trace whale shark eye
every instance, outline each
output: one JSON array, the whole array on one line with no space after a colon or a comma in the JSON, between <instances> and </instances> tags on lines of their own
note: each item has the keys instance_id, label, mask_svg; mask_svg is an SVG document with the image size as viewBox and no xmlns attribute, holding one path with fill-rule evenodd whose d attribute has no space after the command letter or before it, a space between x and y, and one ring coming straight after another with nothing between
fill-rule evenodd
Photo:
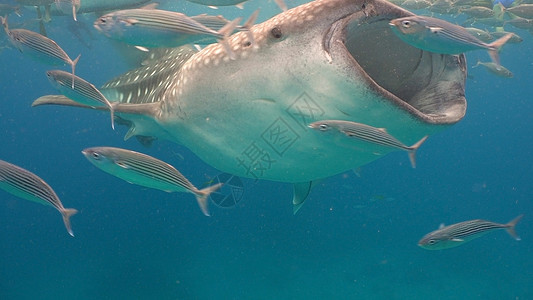
<instances>
[{"instance_id":1,"label":"whale shark eye","mask_svg":"<svg viewBox=\"0 0 533 300\"><path fill-rule=\"evenodd\" d=\"M271 34L274 38L278 39L282 37L282 33L280 28L279 27L275 27L271 29Z\"/></svg>"}]
</instances>

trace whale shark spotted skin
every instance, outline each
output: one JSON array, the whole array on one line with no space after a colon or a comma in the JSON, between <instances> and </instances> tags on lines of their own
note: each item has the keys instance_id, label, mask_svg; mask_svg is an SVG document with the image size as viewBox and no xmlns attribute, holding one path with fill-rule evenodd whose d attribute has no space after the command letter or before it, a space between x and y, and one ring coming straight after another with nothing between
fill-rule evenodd
<instances>
[{"instance_id":1,"label":"whale shark spotted skin","mask_svg":"<svg viewBox=\"0 0 533 300\"><path fill-rule=\"evenodd\" d=\"M256 47L252 45L246 32L235 33L228 40L236 59L230 59L221 44L212 44L199 51L186 47L170 50L142 66L108 82L101 90L110 101L119 101L114 113L130 128L126 137L136 136L166 139L184 145L210 165L222 171L244 177L294 183L304 183L331 176L371 162L392 151L390 147L341 139L334 135L321 135L308 128L309 123L325 119L350 121L385 129L389 133L408 145L462 120L466 110L464 91L466 66L464 55L441 55L414 48L397 38L388 25L391 20L413 14L386 1L376 0L318 0L291 9L251 28ZM80 106L60 96L43 96L33 104L58 104ZM311 183L299 189L307 196ZM294 199L295 204L303 199Z\"/></svg>"}]
</instances>

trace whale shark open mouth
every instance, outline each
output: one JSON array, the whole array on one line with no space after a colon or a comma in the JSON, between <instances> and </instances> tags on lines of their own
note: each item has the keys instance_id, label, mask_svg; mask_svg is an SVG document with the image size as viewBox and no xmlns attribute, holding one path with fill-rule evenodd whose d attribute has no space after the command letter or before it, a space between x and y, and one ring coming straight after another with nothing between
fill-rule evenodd
<instances>
[{"instance_id":1,"label":"whale shark open mouth","mask_svg":"<svg viewBox=\"0 0 533 300\"><path fill-rule=\"evenodd\" d=\"M346 56L347 52L353 59L353 63L357 73L366 77L368 84L378 93L425 122L435 124L454 124L464 117L466 110L466 100L464 96L464 90L466 75L466 64L464 55L444 55L420 50L405 43L396 37L390 28L389 23L391 19L409 15L407 11L394 9L388 14L365 13L363 17L358 13L337 21L331 28L324 42L326 50L333 58L337 55Z\"/></svg>"}]
</instances>

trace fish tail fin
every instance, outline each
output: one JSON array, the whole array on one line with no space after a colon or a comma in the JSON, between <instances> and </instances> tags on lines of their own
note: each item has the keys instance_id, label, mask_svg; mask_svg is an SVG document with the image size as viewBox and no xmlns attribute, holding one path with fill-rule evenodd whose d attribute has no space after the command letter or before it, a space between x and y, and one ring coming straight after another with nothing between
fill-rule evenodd
<instances>
[{"instance_id":1,"label":"fish tail fin","mask_svg":"<svg viewBox=\"0 0 533 300\"><path fill-rule=\"evenodd\" d=\"M75 69L78 62L81 56L81 54L79 54L77 58L72 61L72 76L73 74L72 79L72 89L74 89L74 83Z\"/></svg>"},{"instance_id":2,"label":"fish tail fin","mask_svg":"<svg viewBox=\"0 0 533 300\"><path fill-rule=\"evenodd\" d=\"M412 168L416 168L416 152L421 145L421 144L425 142L425 141L428 137L428 135L426 135L416 143L410 147L408 153Z\"/></svg>"},{"instance_id":3,"label":"fish tail fin","mask_svg":"<svg viewBox=\"0 0 533 300\"><path fill-rule=\"evenodd\" d=\"M255 23L257 19L259 13L259 9L258 9L251 15L250 16L243 26L242 26L245 30L246 35L247 35L252 47L255 49L259 48L253 36L253 33L251 32L251 28Z\"/></svg>"},{"instance_id":4,"label":"fish tail fin","mask_svg":"<svg viewBox=\"0 0 533 300\"><path fill-rule=\"evenodd\" d=\"M210 216L210 214L208 208L208 204L207 199L211 193L219 189L223 184L224 183L220 183L213 185L198 191L195 193L198 204L205 216Z\"/></svg>"},{"instance_id":5,"label":"fish tail fin","mask_svg":"<svg viewBox=\"0 0 533 300\"><path fill-rule=\"evenodd\" d=\"M114 121L114 114L115 108L121 103L119 102L110 102L109 111L110 109L111 125L113 130L115 130Z\"/></svg>"},{"instance_id":6,"label":"fish tail fin","mask_svg":"<svg viewBox=\"0 0 533 300\"><path fill-rule=\"evenodd\" d=\"M71 228L70 217L78 212L76 209L66 208L63 209L59 211L62 215L65 226L69 234L73 237L74 237L74 234Z\"/></svg>"},{"instance_id":7,"label":"fish tail fin","mask_svg":"<svg viewBox=\"0 0 533 300\"><path fill-rule=\"evenodd\" d=\"M516 234L515 227L518 222L522 219L523 215L524 214L521 214L514 219L510 221L510 222L506 224L506 230L514 239L518 241L522 239Z\"/></svg>"},{"instance_id":8,"label":"fish tail fin","mask_svg":"<svg viewBox=\"0 0 533 300\"><path fill-rule=\"evenodd\" d=\"M473 66L471 67L474 68L475 68L479 66L480 64L481 66L481 61L478 59L476 64Z\"/></svg>"},{"instance_id":9,"label":"fish tail fin","mask_svg":"<svg viewBox=\"0 0 533 300\"><path fill-rule=\"evenodd\" d=\"M493 62L497 64L499 67L500 63L499 56L498 52L499 52L501 47L510 39L511 39L513 35L512 33L509 33L495 41L489 44L488 43L489 48L488 52Z\"/></svg>"},{"instance_id":10,"label":"fish tail fin","mask_svg":"<svg viewBox=\"0 0 533 300\"><path fill-rule=\"evenodd\" d=\"M8 16L6 14L4 17L0 16L0 22L2 26L3 26L6 33L9 33L9 28L7 20Z\"/></svg>"},{"instance_id":11,"label":"fish tail fin","mask_svg":"<svg viewBox=\"0 0 533 300\"><path fill-rule=\"evenodd\" d=\"M235 19L224 26L218 31L218 34L222 35L224 37L220 41L229 57L233 60L236 59L235 54L232 50L228 42L228 37L232 34L235 29L237 25L241 20L241 18L237 18Z\"/></svg>"},{"instance_id":12,"label":"fish tail fin","mask_svg":"<svg viewBox=\"0 0 533 300\"><path fill-rule=\"evenodd\" d=\"M72 8L73 20L77 22L76 9L74 1L72 3Z\"/></svg>"}]
</instances>

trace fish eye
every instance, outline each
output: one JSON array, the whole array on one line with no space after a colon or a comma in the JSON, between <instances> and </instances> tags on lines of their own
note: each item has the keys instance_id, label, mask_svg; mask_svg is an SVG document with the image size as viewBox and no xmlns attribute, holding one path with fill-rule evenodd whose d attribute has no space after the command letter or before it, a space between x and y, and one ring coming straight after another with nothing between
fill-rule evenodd
<instances>
[{"instance_id":1,"label":"fish eye","mask_svg":"<svg viewBox=\"0 0 533 300\"><path fill-rule=\"evenodd\" d=\"M96 153L98 152L94 152L93 151L92 156L95 160L99 160L100 158L100 154Z\"/></svg>"},{"instance_id":2,"label":"fish eye","mask_svg":"<svg viewBox=\"0 0 533 300\"><path fill-rule=\"evenodd\" d=\"M403 22L401 23L403 27L408 28L411 26L411 22L407 20L403 20L405 21L401 21Z\"/></svg>"},{"instance_id":3,"label":"fish eye","mask_svg":"<svg viewBox=\"0 0 533 300\"><path fill-rule=\"evenodd\" d=\"M428 244L432 245L436 243L436 242L437 241L432 239L428 241Z\"/></svg>"},{"instance_id":4,"label":"fish eye","mask_svg":"<svg viewBox=\"0 0 533 300\"><path fill-rule=\"evenodd\" d=\"M271 34L274 38L278 39L282 37L282 33L280 28L279 27L275 27L271 29Z\"/></svg>"},{"instance_id":5,"label":"fish eye","mask_svg":"<svg viewBox=\"0 0 533 300\"><path fill-rule=\"evenodd\" d=\"M106 18L102 17L99 19L100 23L101 23L105 24L106 22Z\"/></svg>"},{"instance_id":6,"label":"fish eye","mask_svg":"<svg viewBox=\"0 0 533 300\"><path fill-rule=\"evenodd\" d=\"M320 124L319 127L319 129L323 131L328 130L328 125L326 124Z\"/></svg>"}]
</instances>

